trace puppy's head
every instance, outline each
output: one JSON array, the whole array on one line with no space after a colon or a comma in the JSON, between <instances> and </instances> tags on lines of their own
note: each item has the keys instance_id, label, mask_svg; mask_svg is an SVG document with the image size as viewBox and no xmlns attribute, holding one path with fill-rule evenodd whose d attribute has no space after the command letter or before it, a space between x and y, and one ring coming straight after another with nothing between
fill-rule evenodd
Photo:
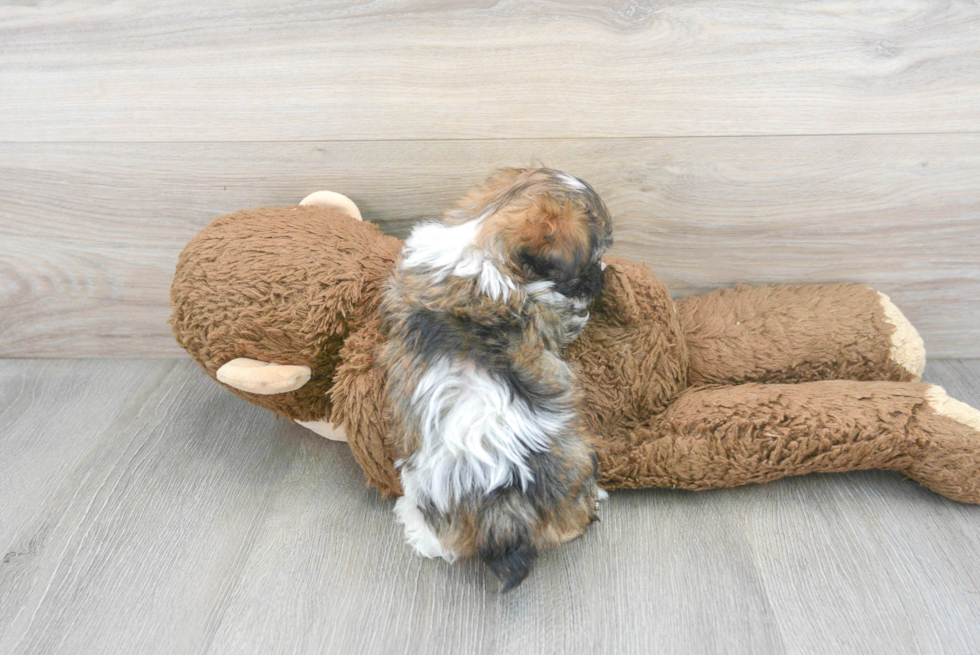
<instances>
[{"instance_id":1,"label":"puppy's head","mask_svg":"<svg viewBox=\"0 0 980 655\"><path fill-rule=\"evenodd\" d=\"M467 193L458 205L457 220L483 220L477 239L481 246L497 253L514 276L524 283L543 281L551 282L554 290L568 297L590 300L601 291L602 275L601 255L612 244L612 221L603 201L588 184L568 174L549 169L503 169Z\"/></svg>"}]
</instances>

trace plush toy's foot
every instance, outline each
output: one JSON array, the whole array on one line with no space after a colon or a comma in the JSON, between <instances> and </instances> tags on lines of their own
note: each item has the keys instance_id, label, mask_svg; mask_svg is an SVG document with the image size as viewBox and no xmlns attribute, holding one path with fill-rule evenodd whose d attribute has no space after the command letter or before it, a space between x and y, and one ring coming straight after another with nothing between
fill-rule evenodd
<instances>
[{"instance_id":1,"label":"plush toy's foot","mask_svg":"<svg viewBox=\"0 0 980 655\"><path fill-rule=\"evenodd\" d=\"M363 220L360 211L354 202L345 196L339 193L330 191L319 191L306 196L300 203L300 205L309 205L329 207L333 207L342 210L358 220Z\"/></svg>"},{"instance_id":2,"label":"plush toy's foot","mask_svg":"<svg viewBox=\"0 0 980 655\"><path fill-rule=\"evenodd\" d=\"M907 472L909 476L935 491L959 502L980 504L980 411L964 403L949 397L943 388L929 384L925 394L928 410L918 414L916 418L917 435L919 442L918 452L909 466Z\"/></svg>"},{"instance_id":3,"label":"plush toy's foot","mask_svg":"<svg viewBox=\"0 0 980 655\"><path fill-rule=\"evenodd\" d=\"M967 404L949 397L944 389L937 385L929 385L925 395L930 407L940 414L972 429L980 434L980 411Z\"/></svg>"},{"instance_id":4,"label":"plush toy's foot","mask_svg":"<svg viewBox=\"0 0 980 655\"><path fill-rule=\"evenodd\" d=\"M980 411L948 397L940 387L909 382L824 381L798 384L754 384L693 388L681 394L663 413L624 438L601 440L597 443L603 487L673 487L696 489L728 487L814 472L884 469L902 472L936 492L963 503L980 503Z\"/></svg>"},{"instance_id":5,"label":"plush toy's foot","mask_svg":"<svg viewBox=\"0 0 980 655\"><path fill-rule=\"evenodd\" d=\"M926 353L923 340L917 331L888 296L878 291L879 298L886 322L893 326L894 330L890 336L891 347L889 352L891 361L907 371L912 381L919 381L924 371L926 360Z\"/></svg>"},{"instance_id":6,"label":"plush toy's foot","mask_svg":"<svg viewBox=\"0 0 980 655\"><path fill-rule=\"evenodd\" d=\"M919 381L925 365L925 348L916 330L886 295L866 286L851 284L749 287L744 285L677 301L678 314L684 327L690 356L689 380L693 384L762 382L773 383L843 379L869 381Z\"/></svg>"}]
</instances>

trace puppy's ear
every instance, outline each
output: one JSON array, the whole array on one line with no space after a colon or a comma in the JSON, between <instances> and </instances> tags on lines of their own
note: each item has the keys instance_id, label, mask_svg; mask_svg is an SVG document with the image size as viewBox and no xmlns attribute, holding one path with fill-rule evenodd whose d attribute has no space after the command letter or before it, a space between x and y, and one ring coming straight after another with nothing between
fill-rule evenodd
<instances>
[{"instance_id":1,"label":"puppy's ear","mask_svg":"<svg viewBox=\"0 0 980 655\"><path fill-rule=\"evenodd\" d=\"M543 197L535 202L526 212L524 223L520 228L519 248L518 257L521 264L531 270L537 277L558 281L572 280L579 277L590 263L594 244L587 216L574 203L555 199L551 197Z\"/></svg>"}]
</instances>

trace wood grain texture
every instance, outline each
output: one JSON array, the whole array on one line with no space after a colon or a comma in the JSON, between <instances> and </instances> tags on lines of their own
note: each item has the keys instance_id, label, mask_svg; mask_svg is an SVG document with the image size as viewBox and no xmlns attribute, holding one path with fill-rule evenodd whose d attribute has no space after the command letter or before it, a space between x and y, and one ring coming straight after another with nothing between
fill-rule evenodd
<instances>
[{"instance_id":1,"label":"wood grain texture","mask_svg":"<svg viewBox=\"0 0 980 655\"><path fill-rule=\"evenodd\" d=\"M968 553L980 548L980 507L954 504L912 483L883 484L884 473L861 475L808 476L756 488L758 502L743 506L745 529L789 652L863 652L972 653L980 650L980 568ZM944 386L950 395L980 408L980 361L947 361L930 363L923 380Z\"/></svg>"},{"instance_id":2,"label":"wood grain texture","mask_svg":"<svg viewBox=\"0 0 980 655\"><path fill-rule=\"evenodd\" d=\"M980 357L980 135L890 135L874 136L303 143L127 144L0 144L0 354L11 356L179 356L166 323L168 291L178 253L192 236L217 216L244 207L295 203L314 189L333 189L352 196L367 219L402 237L415 221L436 215L472 184L497 166L542 163L570 171L590 181L605 198L617 222L614 253L647 263L680 296L738 283L808 283L849 280L870 284L888 293L922 332L931 357Z\"/></svg>"},{"instance_id":3,"label":"wood grain texture","mask_svg":"<svg viewBox=\"0 0 980 655\"><path fill-rule=\"evenodd\" d=\"M895 474L876 472L811 476L738 489L701 492L654 490L614 493L587 536L544 556L531 577L512 594L500 595L486 568L470 562L453 565L417 558L404 543L391 515L392 503L368 489L345 444L327 441L230 396L188 361L0 360L0 550L0 653L434 653L759 653L976 653L980 645L980 507L955 504ZM980 361L931 363L925 376L962 400L980 406Z\"/></svg>"},{"instance_id":4,"label":"wood grain texture","mask_svg":"<svg viewBox=\"0 0 980 655\"><path fill-rule=\"evenodd\" d=\"M274 7L255 1L231 5L180 0L132 2L3 3L0 12L0 139L7 141L198 141L622 137L694 135L809 134L978 131L980 127L980 7L969 1L894 0L884 3L793 0L788 2L597 0L450 3L439 0L409 0L292 2Z\"/></svg>"},{"instance_id":5,"label":"wood grain texture","mask_svg":"<svg viewBox=\"0 0 980 655\"><path fill-rule=\"evenodd\" d=\"M213 394L212 385L190 362L48 362L9 360L0 363L0 378L6 401L26 409L18 422L4 422L0 450L8 474L3 481L0 583L0 653L82 653L192 652L204 643L220 621L222 603L264 518L273 492L301 447L293 437L278 435L273 417L258 411L243 410L223 394ZM72 382L73 391L63 388L65 376ZM196 398L190 412L182 401ZM7 497L20 498L11 510ZM11 398L5 390L24 389Z\"/></svg>"}]
</instances>

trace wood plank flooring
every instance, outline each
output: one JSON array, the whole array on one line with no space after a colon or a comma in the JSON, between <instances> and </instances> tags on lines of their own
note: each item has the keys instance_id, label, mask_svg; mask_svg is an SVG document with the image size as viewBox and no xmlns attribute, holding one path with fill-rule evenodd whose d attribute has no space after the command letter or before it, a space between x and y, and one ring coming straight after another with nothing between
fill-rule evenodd
<instances>
[{"instance_id":1,"label":"wood plank flooring","mask_svg":"<svg viewBox=\"0 0 980 655\"><path fill-rule=\"evenodd\" d=\"M695 493L661 490L613 493L601 522L583 538L545 556L526 584L503 596L484 568L476 563L449 565L413 557L392 520L391 503L367 488L345 444L328 441L231 396L186 360L24 360L0 360L0 653L685 653L977 653L980 641L980 507L952 503L897 475L878 472L810 476L737 489ZM944 385L952 397L980 406L980 361L930 362L925 379Z\"/></svg>"}]
</instances>

